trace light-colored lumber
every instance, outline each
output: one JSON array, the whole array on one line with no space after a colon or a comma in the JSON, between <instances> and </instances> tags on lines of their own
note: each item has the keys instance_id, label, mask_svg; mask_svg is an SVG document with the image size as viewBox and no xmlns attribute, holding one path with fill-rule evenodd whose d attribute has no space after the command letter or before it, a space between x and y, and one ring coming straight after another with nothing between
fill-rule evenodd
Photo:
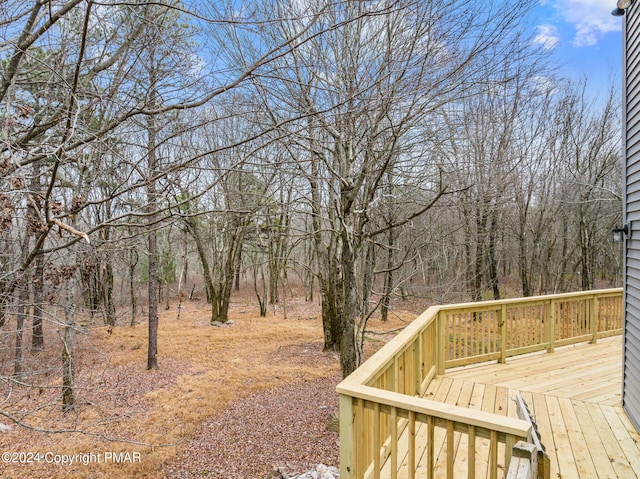
<instances>
[{"instance_id":1,"label":"light-colored lumber","mask_svg":"<svg viewBox=\"0 0 640 479\"><path fill-rule=\"evenodd\" d=\"M578 422L577 416L572 403L570 399L564 398L558 398L558 402L562 415L571 447L571 451L578 471L579 477L590 477L597 478L598 474L591 457L589 449L582 431Z\"/></svg>"},{"instance_id":2,"label":"light-colored lumber","mask_svg":"<svg viewBox=\"0 0 640 479\"><path fill-rule=\"evenodd\" d=\"M600 405L593 403L584 403L585 407L594 426L605 450L609 461L615 472L617 477L624 478L633 478L637 477L618 441L601 409Z\"/></svg>"},{"instance_id":3,"label":"light-colored lumber","mask_svg":"<svg viewBox=\"0 0 640 479\"><path fill-rule=\"evenodd\" d=\"M592 419L587 408L587 404L583 401L573 400L571 403L574 410L578 425L587 447L587 452L591 459L597 472L598 479L612 479L617 477L617 474L608 455L597 428Z\"/></svg>"},{"instance_id":4,"label":"light-colored lumber","mask_svg":"<svg viewBox=\"0 0 640 479\"><path fill-rule=\"evenodd\" d=\"M621 408L605 406L600 407L608 423L610 428L613 433L629 464L634 471L640 472L640 451L639 447L640 439L637 432L631 430L627 424L628 419Z\"/></svg>"},{"instance_id":5,"label":"light-colored lumber","mask_svg":"<svg viewBox=\"0 0 640 479\"><path fill-rule=\"evenodd\" d=\"M564 421L558 398L550 396L545 397L555 449L558 466L558 477L578 478L579 475L568 434Z\"/></svg>"}]
</instances>

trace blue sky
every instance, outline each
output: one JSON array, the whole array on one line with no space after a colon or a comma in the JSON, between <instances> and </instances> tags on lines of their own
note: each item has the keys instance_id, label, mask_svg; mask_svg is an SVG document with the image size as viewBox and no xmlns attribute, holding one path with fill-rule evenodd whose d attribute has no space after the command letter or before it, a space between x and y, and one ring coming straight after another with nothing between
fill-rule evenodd
<instances>
[{"instance_id":1,"label":"blue sky","mask_svg":"<svg viewBox=\"0 0 640 479\"><path fill-rule=\"evenodd\" d=\"M589 92L597 96L601 90L604 95L612 78L616 86L620 90L622 53L622 19L611 15L610 11L616 7L616 0L540 0L540 4L532 13L531 20L536 30L536 41L549 50L560 65L559 74L577 81L586 77L589 85Z\"/></svg>"}]
</instances>

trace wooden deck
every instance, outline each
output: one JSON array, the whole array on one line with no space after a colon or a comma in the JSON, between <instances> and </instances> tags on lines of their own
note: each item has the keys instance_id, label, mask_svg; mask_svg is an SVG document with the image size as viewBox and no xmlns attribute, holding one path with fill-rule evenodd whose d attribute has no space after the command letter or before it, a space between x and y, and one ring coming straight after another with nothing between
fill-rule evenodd
<instances>
[{"instance_id":1,"label":"wooden deck","mask_svg":"<svg viewBox=\"0 0 640 479\"><path fill-rule=\"evenodd\" d=\"M640 477L640 439L620 406L622 363L622 288L482 302L431 306L373 356L337 386L340 402L340 474L345 479L484 478L499 479L504 477L516 442L528 438L530 423L517 418L516 403L509 398L522 395L529 405L552 461L551 478ZM493 359L505 364L486 364Z\"/></svg>"},{"instance_id":2,"label":"wooden deck","mask_svg":"<svg viewBox=\"0 0 640 479\"><path fill-rule=\"evenodd\" d=\"M583 344L557 349L555 353L529 355L510 359L504 364L479 365L452 370L434 380L426 392L426 398L489 412L516 417L515 403L510 398L520 393L527 402L536 421L544 444L551 459L551 478L640 478L640 437L621 408L622 338L618 336L600 340L595 344ZM455 477L466 477L467 465L457 459ZM476 477L485 477L481 469L487 465L476 464Z\"/></svg>"}]
</instances>

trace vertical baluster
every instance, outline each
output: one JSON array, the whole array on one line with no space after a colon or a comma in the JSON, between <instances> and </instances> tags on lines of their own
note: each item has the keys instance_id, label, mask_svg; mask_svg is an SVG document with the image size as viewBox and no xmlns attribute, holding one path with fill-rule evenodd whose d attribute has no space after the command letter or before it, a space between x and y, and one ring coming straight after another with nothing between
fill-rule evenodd
<instances>
[{"instance_id":1,"label":"vertical baluster","mask_svg":"<svg viewBox=\"0 0 640 479\"><path fill-rule=\"evenodd\" d=\"M484 339L482 348L481 353L487 352L491 352L490 345L492 341L492 336L491 329L495 330L495 326L491 320L484 317L489 315L479 315L483 320L481 324L481 328L483 333Z\"/></svg>"},{"instance_id":2,"label":"vertical baluster","mask_svg":"<svg viewBox=\"0 0 640 479\"><path fill-rule=\"evenodd\" d=\"M523 344L523 346L527 346L535 344L537 335L536 320L537 306L531 305L532 306L523 307L523 313L525 317L527 330L527 339L526 344Z\"/></svg>"},{"instance_id":3,"label":"vertical baluster","mask_svg":"<svg viewBox=\"0 0 640 479\"><path fill-rule=\"evenodd\" d=\"M391 455L390 459L391 467L391 479L397 479L398 461L398 439L397 408L392 406L391 411L391 428L390 432L391 450Z\"/></svg>"},{"instance_id":4,"label":"vertical baluster","mask_svg":"<svg viewBox=\"0 0 640 479\"><path fill-rule=\"evenodd\" d=\"M523 332L521 327L522 325L521 308L517 307L507 308L507 313L505 317L508 342L506 346L507 349L520 347L522 340L522 336Z\"/></svg>"},{"instance_id":5,"label":"vertical baluster","mask_svg":"<svg viewBox=\"0 0 640 479\"><path fill-rule=\"evenodd\" d=\"M476 439L475 434L475 426L469 424L468 429L468 450L467 454L468 458L468 473L467 475L468 479L475 479L475 457L476 453L475 446Z\"/></svg>"},{"instance_id":6,"label":"vertical baluster","mask_svg":"<svg viewBox=\"0 0 640 479\"><path fill-rule=\"evenodd\" d=\"M467 321L469 325L471 338L470 341L471 351L470 349L469 355L476 355L480 354L480 346L481 340L478 333L480 325L479 316L475 313L469 314Z\"/></svg>"},{"instance_id":7,"label":"vertical baluster","mask_svg":"<svg viewBox=\"0 0 640 479\"><path fill-rule=\"evenodd\" d=\"M454 421L448 420L447 423L446 450L446 469L447 479L454 479L454 461L455 457L454 440Z\"/></svg>"},{"instance_id":8,"label":"vertical baluster","mask_svg":"<svg viewBox=\"0 0 640 479\"><path fill-rule=\"evenodd\" d=\"M373 449L374 479L380 479L380 449L381 445L380 436L380 404L376 402L374 405L372 423L373 435L372 439L373 441Z\"/></svg>"},{"instance_id":9,"label":"vertical baluster","mask_svg":"<svg viewBox=\"0 0 640 479\"><path fill-rule=\"evenodd\" d=\"M394 392L398 392L398 367L399 367L398 363L397 356L393 356L393 363L390 369L389 386L389 390Z\"/></svg>"},{"instance_id":10,"label":"vertical baluster","mask_svg":"<svg viewBox=\"0 0 640 479\"><path fill-rule=\"evenodd\" d=\"M460 358L463 353L463 349L462 345L464 340L461 336L462 332L461 325L464 320L464 313L457 312L454 316L455 320L456 328L454 333L452 339L455 345L455 352L454 359Z\"/></svg>"},{"instance_id":11,"label":"vertical baluster","mask_svg":"<svg viewBox=\"0 0 640 479\"><path fill-rule=\"evenodd\" d=\"M512 313L507 316L508 326L508 335L511 342L510 346L513 348L518 348L522 346L523 340L523 334L526 334L526 331L523 331L523 324L524 318L522 313L523 308L515 307L509 310Z\"/></svg>"},{"instance_id":12,"label":"vertical baluster","mask_svg":"<svg viewBox=\"0 0 640 479\"><path fill-rule=\"evenodd\" d=\"M545 306L543 305L539 305L538 310L537 322L538 332L538 336L537 338L538 344L544 342L544 310Z\"/></svg>"},{"instance_id":13,"label":"vertical baluster","mask_svg":"<svg viewBox=\"0 0 640 479\"><path fill-rule=\"evenodd\" d=\"M416 465L416 458L415 441L416 437L415 424L415 412L410 410L409 415L409 421L408 428L409 426L408 437L409 444L408 453L408 459L409 479L415 479Z\"/></svg>"},{"instance_id":14,"label":"vertical baluster","mask_svg":"<svg viewBox=\"0 0 640 479\"><path fill-rule=\"evenodd\" d=\"M498 459L498 435L497 431L492 430L491 433L489 457L489 467L490 479L497 479Z\"/></svg>"},{"instance_id":15,"label":"vertical baluster","mask_svg":"<svg viewBox=\"0 0 640 479\"><path fill-rule=\"evenodd\" d=\"M464 327L464 331L463 354L461 357L469 357L475 355L475 338L473 332L473 319L469 313L465 313Z\"/></svg>"},{"instance_id":16,"label":"vertical baluster","mask_svg":"<svg viewBox=\"0 0 640 479\"><path fill-rule=\"evenodd\" d=\"M507 323L507 308L504 303L500 308L497 319L501 338L500 345L500 362L502 363L506 362L506 354L508 346Z\"/></svg>"},{"instance_id":17,"label":"vertical baluster","mask_svg":"<svg viewBox=\"0 0 640 479\"><path fill-rule=\"evenodd\" d=\"M510 434L507 434L506 438L505 447L505 468L508 469L511 461L513 450L514 447L516 442L514 436Z\"/></svg>"},{"instance_id":18,"label":"vertical baluster","mask_svg":"<svg viewBox=\"0 0 640 479\"><path fill-rule=\"evenodd\" d=\"M427 421L428 429L427 457L427 479L434 479L435 459L434 455L435 453L434 443L435 435L435 421L433 416L429 416Z\"/></svg>"}]
</instances>

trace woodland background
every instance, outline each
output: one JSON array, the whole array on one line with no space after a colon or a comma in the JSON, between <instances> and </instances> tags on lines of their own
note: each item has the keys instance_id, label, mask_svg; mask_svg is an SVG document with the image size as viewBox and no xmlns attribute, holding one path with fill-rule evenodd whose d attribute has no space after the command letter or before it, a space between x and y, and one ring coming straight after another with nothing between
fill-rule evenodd
<instances>
[{"instance_id":1,"label":"woodland background","mask_svg":"<svg viewBox=\"0 0 640 479\"><path fill-rule=\"evenodd\" d=\"M584 94L587 81L577 84L560 77L524 20L535 1L460 1L443 8L441 2L400 0L357 1L291 0L227 1L3 0L0 17L0 413L6 422L41 431L83 429L78 425L47 424L46 408L54 406L72 418L79 392L93 384L75 370L90 349L92 331L122 337L114 331L146 323L146 369L156 370L163 352L158 346L159 310L177 307L178 315L188 300L206 300L209 323L226 323L234 292L242 287L254 298L250 306L261 316L286 313L289 302L301 300L320 307L322 347L339 355L342 375L350 374L365 357L365 333L371 318L387 320L405 300L421 305L592 289L621 285L621 245L610 242L610 232L621 220L620 107L615 86L595 99ZM37 399L16 407L13 398L32 393ZM185 347L205 347L205 333L197 344Z\"/></svg>"}]
</instances>

